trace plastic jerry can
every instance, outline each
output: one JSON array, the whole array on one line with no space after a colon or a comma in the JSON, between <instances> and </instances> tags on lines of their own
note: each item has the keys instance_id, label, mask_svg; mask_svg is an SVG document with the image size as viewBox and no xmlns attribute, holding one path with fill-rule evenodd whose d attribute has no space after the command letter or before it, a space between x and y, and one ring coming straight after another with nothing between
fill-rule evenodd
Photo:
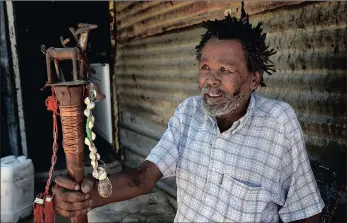
<instances>
[{"instance_id":1,"label":"plastic jerry can","mask_svg":"<svg viewBox=\"0 0 347 223\"><path fill-rule=\"evenodd\" d=\"M1 158L1 222L17 222L22 219L32 214L32 206L34 199L34 168L31 159L28 159L24 156L15 157L14 155Z\"/></svg>"}]
</instances>

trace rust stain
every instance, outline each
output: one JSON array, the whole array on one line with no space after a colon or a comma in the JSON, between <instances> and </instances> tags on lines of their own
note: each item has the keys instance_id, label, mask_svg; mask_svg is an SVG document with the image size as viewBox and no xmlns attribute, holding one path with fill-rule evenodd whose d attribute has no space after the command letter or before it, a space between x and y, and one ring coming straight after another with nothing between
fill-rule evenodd
<instances>
[{"instance_id":1,"label":"rust stain","mask_svg":"<svg viewBox=\"0 0 347 223\"><path fill-rule=\"evenodd\" d=\"M206 19L215 19L222 18L226 12L231 12L233 16L238 16L239 13L240 3L232 1L193 1L175 2L175 4L171 4L170 2L143 2L135 4L123 3L126 5L122 5L122 3L116 4L117 12L119 16L117 20L118 27L117 30L120 40L136 38L141 38L171 30L197 24ZM303 1L285 1L281 2L265 1L260 2L254 1L250 1L245 4L247 12L251 15L276 8L300 3Z\"/></svg>"}]
</instances>

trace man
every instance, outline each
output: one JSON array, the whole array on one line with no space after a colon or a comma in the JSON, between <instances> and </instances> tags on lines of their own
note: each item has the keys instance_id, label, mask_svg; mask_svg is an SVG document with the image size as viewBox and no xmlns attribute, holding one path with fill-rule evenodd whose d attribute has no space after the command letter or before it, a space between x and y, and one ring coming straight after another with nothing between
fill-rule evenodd
<instances>
[{"instance_id":1,"label":"man","mask_svg":"<svg viewBox=\"0 0 347 223\"><path fill-rule=\"evenodd\" d=\"M201 96L190 97L181 103L168 123L168 128L158 143L141 166L128 172L110 176L113 187L113 194L105 200L99 196L93 181L85 180L81 186L65 177L57 177L54 189L56 211L64 216L75 216L87 213L90 209L107 204L132 198L150 191L161 178L176 176L177 186L177 199L178 209L174 222L275 222L282 221L319 222L321 212L324 206L313 175L305 147L302 131L295 113L291 106L286 103L261 97L252 92L260 85L264 86L263 73L274 71L269 57L275 53L265 45L265 36L259 26L252 28L242 6L242 11L240 20L227 15L224 20L203 22L207 30L196 49L197 58L199 62L199 86L201 90Z\"/></svg>"}]
</instances>

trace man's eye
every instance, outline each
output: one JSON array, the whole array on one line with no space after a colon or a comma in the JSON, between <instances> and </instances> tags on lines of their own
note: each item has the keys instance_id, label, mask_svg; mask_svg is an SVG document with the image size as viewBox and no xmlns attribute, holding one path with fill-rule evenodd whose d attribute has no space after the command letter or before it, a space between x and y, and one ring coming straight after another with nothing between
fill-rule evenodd
<instances>
[{"instance_id":1,"label":"man's eye","mask_svg":"<svg viewBox=\"0 0 347 223\"><path fill-rule=\"evenodd\" d=\"M200 69L203 70L208 70L209 69L208 65L204 64L205 65L202 65Z\"/></svg>"},{"instance_id":2,"label":"man's eye","mask_svg":"<svg viewBox=\"0 0 347 223\"><path fill-rule=\"evenodd\" d=\"M220 72L227 72L227 69L223 67L221 67L220 70Z\"/></svg>"}]
</instances>

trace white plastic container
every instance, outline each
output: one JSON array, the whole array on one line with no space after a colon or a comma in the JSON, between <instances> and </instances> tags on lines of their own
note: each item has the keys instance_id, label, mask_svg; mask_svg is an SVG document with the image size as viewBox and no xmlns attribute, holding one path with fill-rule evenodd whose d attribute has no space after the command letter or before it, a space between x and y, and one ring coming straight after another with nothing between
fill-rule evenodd
<instances>
[{"instance_id":1,"label":"white plastic container","mask_svg":"<svg viewBox=\"0 0 347 223\"><path fill-rule=\"evenodd\" d=\"M34 168L31 159L28 159L24 156L8 156L1 159L1 222L17 222L22 219L32 214L32 206L34 199Z\"/></svg>"}]
</instances>

